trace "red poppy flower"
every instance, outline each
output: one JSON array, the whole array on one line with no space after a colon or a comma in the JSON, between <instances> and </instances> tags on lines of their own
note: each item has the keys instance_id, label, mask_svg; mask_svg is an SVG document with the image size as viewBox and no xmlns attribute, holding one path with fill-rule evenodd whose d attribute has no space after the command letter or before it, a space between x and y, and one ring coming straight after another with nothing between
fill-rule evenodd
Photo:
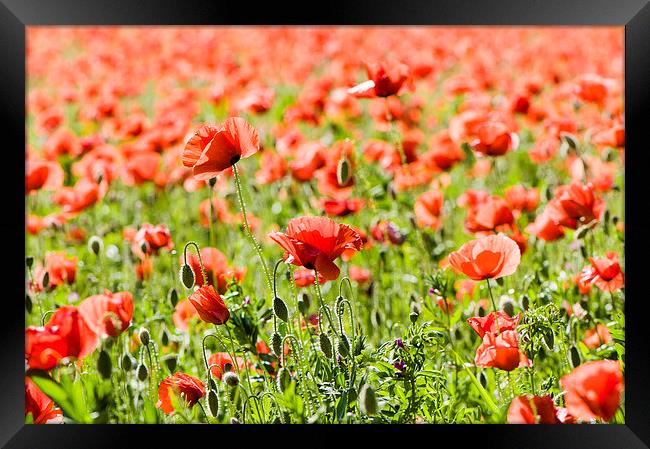
<instances>
[{"instance_id":1,"label":"red poppy flower","mask_svg":"<svg viewBox=\"0 0 650 449\"><path fill-rule=\"evenodd\" d=\"M145 258L135 265L136 276L139 281L150 278L153 273L153 260L149 258Z\"/></svg>"},{"instance_id":2,"label":"red poppy flower","mask_svg":"<svg viewBox=\"0 0 650 449\"><path fill-rule=\"evenodd\" d=\"M618 254L614 252L608 252L604 258L596 258L590 257L589 259L592 265L593 269L589 274L591 277L590 282L606 292L612 292L617 291L624 286L624 275L621 270L618 260ZM587 282L588 280L586 276L582 278L583 282Z\"/></svg>"},{"instance_id":3,"label":"red poppy flower","mask_svg":"<svg viewBox=\"0 0 650 449\"><path fill-rule=\"evenodd\" d=\"M472 297L474 293L475 288L478 282L468 279L460 279L455 282L454 286L456 290L456 300L462 301L465 295Z\"/></svg>"},{"instance_id":4,"label":"red poppy flower","mask_svg":"<svg viewBox=\"0 0 650 449\"><path fill-rule=\"evenodd\" d=\"M491 332L485 333L482 343L476 351L475 362L476 366L482 368L494 367L506 371L510 371L518 367L530 366L530 362L522 351L521 352L518 344L516 332L512 330L506 330L497 335Z\"/></svg>"},{"instance_id":5,"label":"red poppy flower","mask_svg":"<svg viewBox=\"0 0 650 449\"><path fill-rule=\"evenodd\" d=\"M502 197L492 196L483 201L470 209L464 224L467 231L473 233L489 231L493 231L498 227L505 224L512 224L514 221L514 215L506 202Z\"/></svg>"},{"instance_id":6,"label":"red poppy flower","mask_svg":"<svg viewBox=\"0 0 650 449\"><path fill-rule=\"evenodd\" d=\"M423 193L415 201L414 209L417 222L419 226L434 229L439 229L442 224L440 218L444 201L444 194L440 191L436 190Z\"/></svg>"},{"instance_id":7,"label":"red poppy flower","mask_svg":"<svg viewBox=\"0 0 650 449\"><path fill-rule=\"evenodd\" d=\"M200 380L184 373L175 373L162 381L159 386L158 395L159 399L155 406L161 409L164 413L169 414L173 413L174 409L171 398L172 394L185 402L188 407L195 405L206 393L204 385Z\"/></svg>"},{"instance_id":8,"label":"red poppy flower","mask_svg":"<svg viewBox=\"0 0 650 449\"><path fill-rule=\"evenodd\" d=\"M175 310L172 316L172 319L176 328L183 332L187 332L189 328L188 324L189 320L198 315L197 311L192 304L187 298L178 302L175 307Z\"/></svg>"},{"instance_id":9,"label":"red poppy flower","mask_svg":"<svg viewBox=\"0 0 650 449\"><path fill-rule=\"evenodd\" d=\"M371 271L366 268L355 266L353 265L349 267L349 274L351 279L361 284L369 282L372 278Z\"/></svg>"},{"instance_id":10,"label":"red poppy flower","mask_svg":"<svg viewBox=\"0 0 650 449\"><path fill-rule=\"evenodd\" d=\"M123 180L125 184L131 186L136 185L140 185L148 181L154 181L159 172L162 158L160 154L154 151L140 151L132 153L129 157L124 168Z\"/></svg>"},{"instance_id":11,"label":"red poppy flower","mask_svg":"<svg viewBox=\"0 0 650 449\"><path fill-rule=\"evenodd\" d=\"M62 187L53 195L52 200L63 207L63 212L79 212L93 205L102 199L106 193L108 186L105 180L99 183L81 177L73 187Z\"/></svg>"},{"instance_id":12,"label":"red poppy flower","mask_svg":"<svg viewBox=\"0 0 650 449\"><path fill-rule=\"evenodd\" d=\"M49 277L49 281L48 290L51 290L65 283L70 284L74 283L76 277L77 263L77 257L73 256L69 256L63 251L49 252L45 254L45 267L37 267L34 274L34 281L31 285L32 290L39 292L44 290L43 281L46 272Z\"/></svg>"},{"instance_id":13,"label":"red poppy flower","mask_svg":"<svg viewBox=\"0 0 650 449\"><path fill-rule=\"evenodd\" d=\"M68 357L83 358L94 350L98 341L97 336L87 325L75 306L64 306L55 311L46 325L41 327L30 326L25 331L25 355L29 368L49 370L55 367L61 359Z\"/></svg>"},{"instance_id":14,"label":"red poppy flower","mask_svg":"<svg viewBox=\"0 0 650 449\"><path fill-rule=\"evenodd\" d=\"M326 162L324 155L326 148L321 142L308 142L301 145L295 155L295 157L289 164L292 176L297 180L303 182L309 181L317 170L325 166Z\"/></svg>"},{"instance_id":15,"label":"red poppy flower","mask_svg":"<svg viewBox=\"0 0 650 449\"><path fill-rule=\"evenodd\" d=\"M223 373L232 371L236 371L234 365L232 358L228 353L224 352L219 352L211 355L208 359L208 365L211 366L211 372L212 376L220 380L221 380ZM243 358L236 356L236 359L239 371L245 370L246 364ZM219 368L216 367L211 365L217 365Z\"/></svg>"},{"instance_id":16,"label":"red poppy flower","mask_svg":"<svg viewBox=\"0 0 650 449\"><path fill-rule=\"evenodd\" d=\"M369 80L362 83L349 89L348 93L355 96L363 98L380 97L386 97L398 94L400 90L409 77L409 67L403 64L399 64L393 65L387 68L385 63L380 62L366 64L367 73Z\"/></svg>"},{"instance_id":17,"label":"red poppy flower","mask_svg":"<svg viewBox=\"0 0 650 449\"><path fill-rule=\"evenodd\" d=\"M551 396L520 396L512 400L507 415L507 422L510 424L560 424L561 422L557 415L557 410Z\"/></svg>"},{"instance_id":18,"label":"red poppy flower","mask_svg":"<svg viewBox=\"0 0 650 449\"><path fill-rule=\"evenodd\" d=\"M449 264L459 272L464 274L474 280L495 279L514 273L520 262L520 250L517 244L511 239L503 235L491 235L467 242L458 251L452 252L449 256Z\"/></svg>"},{"instance_id":19,"label":"red poppy flower","mask_svg":"<svg viewBox=\"0 0 650 449\"><path fill-rule=\"evenodd\" d=\"M203 247L200 251L201 258L208 280L208 285L214 286L219 293L224 293L227 289L229 281L234 278L238 281L242 280L246 273L246 268L232 268L229 264L224 254L216 248L208 247ZM204 285L199 259L194 253L188 253L187 258L187 262L194 273L195 279L195 285L200 287ZM181 264L184 260L182 254L181 256Z\"/></svg>"},{"instance_id":20,"label":"red poppy flower","mask_svg":"<svg viewBox=\"0 0 650 449\"><path fill-rule=\"evenodd\" d=\"M307 287L315 284L315 278L314 271L303 267L295 270L293 275L296 286L301 287ZM319 273L319 284L323 284L328 281Z\"/></svg>"},{"instance_id":21,"label":"red poppy flower","mask_svg":"<svg viewBox=\"0 0 650 449\"><path fill-rule=\"evenodd\" d=\"M601 345L610 343L612 340L612 338L607 327L598 323L594 329L590 329L585 332L585 336L582 341L587 347L591 349L595 349L601 346Z\"/></svg>"},{"instance_id":22,"label":"red poppy flower","mask_svg":"<svg viewBox=\"0 0 650 449\"><path fill-rule=\"evenodd\" d=\"M604 200L596 196L592 184L582 184L577 181L568 185L558 187L555 193L555 198L548 203L545 210L556 223L576 230L579 223L587 224L595 219L599 220L604 212L605 204Z\"/></svg>"},{"instance_id":23,"label":"red poppy flower","mask_svg":"<svg viewBox=\"0 0 650 449\"><path fill-rule=\"evenodd\" d=\"M273 183L281 179L286 175L287 169L287 164L285 159L280 155L274 152L266 150L262 154L260 160L260 168L255 174L255 178L258 184L264 185Z\"/></svg>"},{"instance_id":24,"label":"red poppy flower","mask_svg":"<svg viewBox=\"0 0 650 449\"><path fill-rule=\"evenodd\" d=\"M529 156L532 162L539 164L546 162L552 159L559 150L560 144L559 140L555 137L545 137L547 138L542 138L537 141L534 147L529 150Z\"/></svg>"},{"instance_id":25,"label":"red poppy flower","mask_svg":"<svg viewBox=\"0 0 650 449\"><path fill-rule=\"evenodd\" d=\"M34 424L50 424L63 422L63 415L61 410L55 407L54 401L41 391L29 377L25 377L25 416L31 413Z\"/></svg>"},{"instance_id":26,"label":"red poppy flower","mask_svg":"<svg viewBox=\"0 0 650 449\"><path fill-rule=\"evenodd\" d=\"M332 262L347 249L360 251L362 247L361 236L348 225L337 223L327 217L300 217L289 221L286 233L272 232L268 236L285 250L284 259L288 263L316 270L327 280L336 280L341 270Z\"/></svg>"},{"instance_id":27,"label":"red poppy flower","mask_svg":"<svg viewBox=\"0 0 650 449\"><path fill-rule=\"evenodd\" d=\"M64 173L62 168L57 162L53 161L30 160L26 162L27 167L26 178L26 193L30 193L42 189L57 189L63 185L64 177Z\"/></svg>"},{"instance_id":28,"label":"red poppy flower","mask_svg":"<svg viewBox=\"0 0 650 449\"><path fill-rule=\"evenodd\" d=\"M319 203L322 210L324 210L328 215L337 216L346 216L357 212L362 209L365 203L363 199L343 199L339 200L335 199L321 199Z\"/></svg>"},{"instance_id":29,"label":"red poppy flower","mask_svg":"<svg viewBox=\"0 0 650 449\"><path fill-rule=\"evenodd\" d=\"M477 139L473 140L470 144L475 151L487 156L499 156L517 148L519 143L518 135L509 131L508 127L504 123L491 121L483 124L478 127L477 134Z\"/></svg>"},{"instance_id":30,"label":"red poppy flower","mask_svg":"<svg viewBox=\"0 0 650 449\"><path fill-rule=\"evenodd\" d=\"M527 189L521 185L517 185L507 188L504 193L505 198L511 208L516 210L530 212L535 210L539 202L539 191L535 188Z\"/></svg>"},{"instance_id":31,"label":"red poppy flower","mask_svg":"<svg viewBox=\"0 0 650 449\"><path fill-rule=\"evenodd\" d=\"M207 125L201 126L186 144L182 157L183 165L193 168L193 174L196 179L207 180L216 176L242 159L250 156L258 151L260 147L259 136L256 130L245 119L238 117L231 117L219 126Z\"/></svg>"},{"instance_id":32,"label":"red poppy flower","mask_svg":"<svg viewBox=\"0 0 650 449\"><path fill-rule=\"evenodd\" d=\"M133 238L133 252L143 258L145 254L150 255L158 254L160 249L166 249L171 250L174 246L169 229L162 224L154 225L147 223L143 223ZM147 251L142 251L143 246Z\"/></svg>"},{"instance_id":33,"label":"red poppy flower","mask_svg":"<svg viewBox=\"0 0 650 449\"><path fill-rule=\"evenodd\" d=\"M497 320L495 322L495 312L490 313L484 317L472 317L467 320L470 325L482 339L486 333L496 333L497 329L496 325L498 321L498 332L500 333L509 330L515 331L521 318L520 312L515 317L511 317L506 313L502 311L498 311L496 316Z\"/></svg>"},{"instance_id":34,"label":"red poppy flower","mask_svg":"<svg viewBox=\"0 0 650 449\"><path fill-rule=\"evenodd\" d=\"M116 337L129 327L133 316L133 298L130 292L119 292L113 293L106 289L104 294L91 296L85 299L79 304L78 309L81 316L92 331L99 336L106 336Z\"/></svg>"},{"instance_id":35,"label":"red poppy flower","mask_svg":"<svg viewBox=\"0 0 650 449\"><path fill-rule=\"evenodd\" d=\"M420 157L424 160L429 160L438 168L442 170L449 170L457 163L463 160L465 156L460 146L456 145L453 140L449 137L449 133L446 130L435 136L431 149Z\"/></svg>"},{"instance_id":36,"label":"red poppy flower","mask_svg":"<svg viewBox=\"0 0 650 449\"><path fill-rule=\"evenodd\" d=\"M212 212L214 223L230 223L234 220L228 208L228 204L223 198L213 198L212 203ZM206 199L201 202L199 206L199 220L202 226L208 228L210 221L210 200Z\"/></svg>"},{"instance_id":37,"label":"red poppy flower","mask_svg":"<svg viewBox=\"0 0 650 449\"><path fill-rule=\"evenodd\" d=\"M369 239L366 233L362 230L351 225L349 226L360 236L362 243L364 249L372 247L372 243ZM345 249L341 255L341 259L344 261L350 261L354 255L358 253L356 249Z\"/></svg>"},{"instance_id":38,"label":"red poppy flower","mask_svg":"<svg viewBox=\"0 0 650 449\"><path fill-rule=\"evenodd\" d=\"M196 310L202 320L206 322L218 325L226 323L230 316L230 313L226 305L221 297L211 285L204 285L189 296L189 300Z\"/></svg>"},{"instance_id":39,"label":"red poppy flower","mask_svg":"<svg viewBox=\"0 0 650 449\"><path fill-rule=\"evenodd\" d=\"M535 221L529 224L525 229L528 233L536 236L536 237L545 241L553 241L562 238L564 235L564 231L551 217L548 212L544 211L536 217Z\"/></svg>"},{"instance_id":40,"label":"red poppy flower","mask_svg":"<svg viewBox=\"0 0 650 449\"><path fill-rule=\"evenodd\" d=\"M569 374L562 377L560 381L562 388L566 391L565 400L567 411L577 418L587 421L597 419L608 421L614 416L619 406L621 394L624 387L623 377L621 371L620 362L611 360L599 360L587 362L577 367Z\"/></svg>"},{"instance_id":41,"label":"red poppy flower","mask_svg":"<svg viewBox=\"0 0 650 449\"><path fill-rule=\"evenodd\" d=\"M371 229L371 234L373 238L379 242L384 243L390 243L395 245L399 245L403 244L406 239L406 237L399 229L394 223L384 220L383 220L376 223Z\"/></svg>"},{"instance_id":42,"label":"red poppy flower","mask_svg":"<svg viewBox=\"0 0 650 449\"><path fill-rule=\"evenodd\" d=\"M576 80L575 92L581 100L598 103L602 103L608 93L607 80L596 74L585 74Z\"/></svg>"}]
</instances>

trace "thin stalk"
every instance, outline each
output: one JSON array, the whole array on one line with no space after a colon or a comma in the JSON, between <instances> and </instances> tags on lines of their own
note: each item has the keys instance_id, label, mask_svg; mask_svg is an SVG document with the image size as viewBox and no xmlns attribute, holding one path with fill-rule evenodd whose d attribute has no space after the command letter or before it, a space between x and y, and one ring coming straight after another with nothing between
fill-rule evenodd
<instances>
[{"instance_id":1,"label":"thin stalk","mask_svg":"<svg viewBox=\"0 0 650 449\"><path fill-rule=\"evenodd\" d=\"M490 297L494 312L495 316L496 334L498 335L500 334L500 330L498 320L498 311L496 305L491 288L490 284L489 279L485 279L487 284Z\"/></svg>"}]
</instances>

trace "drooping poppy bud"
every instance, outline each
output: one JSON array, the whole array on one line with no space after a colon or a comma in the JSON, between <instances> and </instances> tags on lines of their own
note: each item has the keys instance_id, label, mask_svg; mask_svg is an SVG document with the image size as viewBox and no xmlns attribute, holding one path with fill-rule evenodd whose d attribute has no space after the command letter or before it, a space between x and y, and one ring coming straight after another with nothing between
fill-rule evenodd
<instances>
[{"instance_id":1,"label":"drooping poppy bud","mask_svg":"<svg viewBox=\"0 0 650 449\"><path fill-rule=\"evenodd\" d=\"M195 282L195 278L194 273L190 266L185 263L181 268L180 273L180 277L181 281L186 288L190 289L194 286Z\"/></svg>"},{"instance_id":2,"label":"drooping poppy bud","mask_svg":"<svg viewBox=\"0 0 650 449\"><path fill-rule=\"evenodd\" d=\"M214 389L210 389L208 392L207 397L208 405L211 415L216 418L219 412L219 400L218 395Z\"/></svg>"},{"instance_id":3,"label":"drooping poppy bud","mask_svg":"<svg viewBox=\"0 0 650 449\"><path fill-rule=\"evenodd\" d=\"M323 352L327 358L331 358L332 356L332 344L327 332L322 332L319 337L320 341L320 347Z\"/></svg>"},{"instance_id":4,"label":"drooping poppy bud","mask_svg":"<svg viewBox=\"0 0 650 449\"><path fill-rule=\"evenodd\" d=\"M229 371L223 374L223 381L229 386L234 388L238 385L240 380L238 375L235 372Z\"/></svg>"},{"instance_id":5,"label":"drooping poppy bud","mask_svg":"<svg viewBox=\"0 0 650 449\"><path fill-rule=\"evenodd\" d=\"M286 323L288 320L288 309L285 302L279 297L275 297L273 303L273 307L275 315Z\"/></svg>"},{"instance_id":6,"label":"drooping poppy bud","mask_svg":"<svg viewBox=\"0 0 650 449\"><path fill-rule=\"evenodd\" d=\"M97 362L97 370L101 376L105 379L109 379L111 377L112 369L112 364L110 356L106 350L102 350L99 354Z\"/></svg>"},{"instance_id":7,"label":"drooping poppy bud","mask_svg":"<svg viewBox=\"0 0 650 449\"><path fill-rule=\"evenodd\" d=\"M375 415L377 412L377 405L378 407L375 391L369 384L365 384L362 388L359 395L360 403L361 410L368 415Z\"/></svg>"},{"instance_id":8,"label":"drooping poppy bud","mask_svg":"<svg viewBox=\"0 0 650 449\"><path fill-rule=\"evenodd\" d=\"M150 335L147 329L143 328L139 332L138 336L141 343L145 346L149 345L150 339Z\"/></svg>"}]
</instances>

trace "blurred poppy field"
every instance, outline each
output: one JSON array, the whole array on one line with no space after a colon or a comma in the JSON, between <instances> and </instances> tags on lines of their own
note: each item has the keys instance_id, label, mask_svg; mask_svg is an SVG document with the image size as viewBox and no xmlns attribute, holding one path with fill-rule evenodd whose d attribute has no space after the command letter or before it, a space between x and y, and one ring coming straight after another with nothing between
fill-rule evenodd
<instances>
[{"instance_id":1,"label":"blurred poppy field","mask_svg":"<svg viewBox=\"0 0 650 449\"><path fill-rule=\"evenodd\" d=\"M25 391L26 423L624 423L625 326L623 28L385 27L27 27Z\"/></svg>"}]
</instances>

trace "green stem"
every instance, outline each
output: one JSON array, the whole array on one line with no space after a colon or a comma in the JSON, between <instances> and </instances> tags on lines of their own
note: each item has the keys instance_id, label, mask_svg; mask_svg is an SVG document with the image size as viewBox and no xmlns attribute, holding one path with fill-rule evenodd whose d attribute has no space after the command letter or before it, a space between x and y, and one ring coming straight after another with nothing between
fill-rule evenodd
<instances>
[{"instance_id":1,"label":"green stem","mask_svg":"<svg viewBox=\"0 0 650 449\"><path fill-rule=\"evenodd\" d=\"M491 288L490 284L489 279L485 279L487 284L490 297L494 312L495 316L495 318L496 334L499 335L500 334L500 330L498 320L498 312Z\"/></svg>"},{"instance_id":2,"label":"green stem","mask_svg":"<svg viewBox=\"0 0 650 449\"><path fill-rule=\"evenodd\" d=\"M249 238L259 257L266 277L268 288L272 291L272 286L270 274L265 260L262 253L262 248L255 238L250 227L248 222L246 209L242 194L241 183L236 163L232 166L236 187L237 193L243 217L245 232L248 234Z\"/></svg>"},{"instance_id":3,"label":"green stem","mask_svg":"<svg viewBox=\"0 0 650 449\"><path fill-rule=\"evenodd\" d=\"M209 196L209 241L211 247L215 247L214 235L213 226L214 222L213 199L213 186L208 182Z\"/></svg>"}]
</instances>

